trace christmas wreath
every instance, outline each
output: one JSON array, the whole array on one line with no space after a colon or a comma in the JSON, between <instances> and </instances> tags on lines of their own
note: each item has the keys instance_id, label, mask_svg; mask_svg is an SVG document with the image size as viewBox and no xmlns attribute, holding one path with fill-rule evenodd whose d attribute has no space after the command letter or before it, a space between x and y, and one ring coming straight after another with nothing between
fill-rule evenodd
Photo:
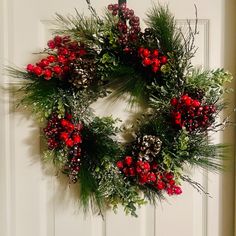
<instances>
[{"instance_id":1,"label":"christmas wreath","mask_svg":"<svg viewBox=\"0 0 236 236\"><path fill-rule=\"evenodd\" d=\"M222 145L209 143L208 130L217 131L225 126L225 122L219 122L216 118L225 105L221 98L227 90L222 84L231 81L231 75L221 69L204 71L193 67L191 60L195 55L194 37L197 33L197 28L188 25L188 33L183 33L176 25L176 21L166 6L155 5L147 14L146 24L148 28L141 30L139 17L124 4L109 4L103 17L98 16L90 4L91 16L87 17L77 12L75 16L56 15L57 25L54 38L47 43L48 47L41 53L42 58L34 64L28 64L25 70L10 68L9 72L11 76L24 79L20 91L24 93L20 103L34 114L43 125L42 133L47 147L42 158L54 165L57 172L67 176L69 184L77 184L80 191L79 199L85 210L92 205L101 213L108 205L116 209L119 204L123 205L126 212L136 216L136 208L148 200L152 203L169 195L178 195L182 193L181 182L186 180L199 190L201 186L184 173L184 166L197 166L211 170L217 170L221 168ZM90 105L98 100L109 96L109 100L123 98L129 106L138 106L142 108L142 114L132 120L131 125L117 126L118 120L108 117L97 117ZM122 134L127 138L118 142L117 134Z\"/></svg>"}]
</instances>

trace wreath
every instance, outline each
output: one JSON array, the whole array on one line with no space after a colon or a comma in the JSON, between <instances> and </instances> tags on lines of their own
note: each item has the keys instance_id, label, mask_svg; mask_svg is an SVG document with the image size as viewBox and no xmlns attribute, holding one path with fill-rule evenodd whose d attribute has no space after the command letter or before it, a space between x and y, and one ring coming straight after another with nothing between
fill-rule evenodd
<instances>
[{"instance_id":1,"label":"wreath","mask_svg":"<svg viewBox=\"0 0 236 236\"><path fill-rule=\"evenodd\" d=\"M184 166L196 166L210 170L222 169L220 159L223 152L223 145L209 143L208 132L222 130L227 122L220 122L217 118L220 111L226 107L222 100L223 94L229 90L222 86L233 77L222 69L208 70L197 69L190 63L195 53L194 38L197 33L197 24L192 28L189 22L187 34L177 27L175 19L166 6L156 5L147 13L146 24L148 28L141 30L139 17L124 4L112 4L108 6L103 17L98 16L94 8L88 4L92 16L86 17L77 11L75 15L63 16L56 13L56 24L55 37L48 41L47 47L41 54L42 58L34 64L28 64L26 69L8 68L11 77L22 78L21 90L23 98L19 100L21 105L31 111L43 126L42 133L47 146L42 158L54 165L57 174L61 173L68 177L68 184L76 184L80 190L79 201L85 209L92 207L102 213L107 206L112 206L115 210L119 204L123 205L125 212L136 216L136 208L148 201L155 203L157 199L182 194L181 181L187 181L200 191L201 186L184 173ZM102 98L108 98L110 102L121 98L131 107L137 106L143 110L129 124L117 125L118 120L111 117L97 117L90 105ZM117 134L125 136L121 142L117 139Z\"/></svg>"}]
</instances>

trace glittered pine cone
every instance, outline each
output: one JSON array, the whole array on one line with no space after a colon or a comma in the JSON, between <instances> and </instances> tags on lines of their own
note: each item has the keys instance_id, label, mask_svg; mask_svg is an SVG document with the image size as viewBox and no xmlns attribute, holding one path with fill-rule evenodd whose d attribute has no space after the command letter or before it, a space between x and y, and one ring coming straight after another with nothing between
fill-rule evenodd
<instances>
[{"instance_id":1,"label":"glittered pine cone","mask_svg":"<svg viewBox=\"0 0 236 236\"><path fill-rule=\"evenodd\" d=\"M94 82L96 78L96 68L94 60L85 58L80 58L75 62L70 64L70 77L69 82L79 89L83 89L86 88Z\"/></svg>"},{"instance_id":2,"label":"glittered pine cone","mask_svg":"<svg viewBox=\"0 0 236 236\"><path fill-rule=\"evenodd\" d=\"M145 135L143 136L138 138L137 143L138 158L144 159L151 162L151 161L155 160L154 159L159 153L161 149L162 142L159 137L151 135Z\"/></svg>"}]
</instances>

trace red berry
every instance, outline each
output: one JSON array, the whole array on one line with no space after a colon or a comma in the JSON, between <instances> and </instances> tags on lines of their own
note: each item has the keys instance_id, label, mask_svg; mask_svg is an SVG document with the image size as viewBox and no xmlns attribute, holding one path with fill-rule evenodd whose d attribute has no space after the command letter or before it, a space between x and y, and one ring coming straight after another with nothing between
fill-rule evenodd
<instances>
[{"instance_id":1,"label":"red berry","mask_svg":"<svg viewBox=\"0 0 236 236\"><path fill-rule=\"evenodd\" d=\"M133 158L130 156L126 156L125 159L125 164L129 166L132 164Z\"/></svg>"},{"instance_id":2,"label":"red berry","mask_svg":"<svg viewBox=\"0 0 236 236\"><path fill-rule=\"evenodd\" d=\"M145 174L143 174L139 176L139 182L140 184L144 184L147 183L148 179L147 175Z\"/></svg>"},{"instance_id":3,"label":"red berry","mask_svg":"<svg viewBox=\"0 0 236 236\"><path fill-rule=\"evenodd\" d=\"M174 175L170 172L169 172L165 174L165 177L169 180L173 179L174 177Z\"/></svg>"},{"instance_id":4,"label":"red berry","mask_svg":"<svg viewBox=\"0 0 236 236\"><path fill-rule=\"evenodd\" d=\"M48 69L47 68L44 72L44 76L46 80L50 80L52 76L52 71Z\"/></svg>"},{"instance_id":5,"label":"red berry","mask_svg":"<svg viewBox=\"0 0 236 236\"><path fill-rule=\"evenodd\" d=\"M189 96L186 100L185 98L185 102L184 100L186 106L190 106L192 102L192 100Z\"/></svg>"},{"instance_id":6,"label":"red berry","mask_svg":"<svg viewBox=\"0 0 236 236\"><path fill-rule=\"evenodd\" d=\"M69 131L73 131L75 128L75 126L71 123L69 121L67 127Z\"/></svg>"},{"instance_id":7,"label":"red berry","mask_svg":"<svg viewBox=\"0 0 236 236\"><path fill-rule=\"evenodd\" d=\"M82 140L81 136L77 135L74 135L73 138L74 143L77 144L82 142Z\"/></svg>"},{"instance_id":8,"label":"red berry","mask_svg":"<svg viewBox=\"0 0 236 236\"><path fill-rule=\"evenodd\" d=\"M189 100L189 96L185 94L186 95L183 95L181 96L181 100L185 102L188 98Z\"/></svg>"},{"instance_id":9,"label":"red berry","mask_svg":"<svg viewBox=\"0 0 236 236\"><path fill-rule=\"evenodd\" d=\"M173 195L174 194L174 190L171 188L167 188L166 190L168 194L169 195Z\"/></svg>"},{"instance_id":10,"label":"red berry","mask_svg":"<svg viewBox=\"0 0 236 236\"><path fill-rule=\"evenodd\" d=\"M133 168L129 168L129 175L131 176L135 176L135 169Z\"/></svg>"},{"instance_id":11,"label":"red berry","mask_svg":"<svg viewBox=\"0 0 236 236\"><path fill-rule=\"evenodd\" d=\"M67 139L65 143L67 147L72 147L74 144L73 140L70 138L68 140Z\"/></svg>"},{"instance_id":12,"label":"red berry","mask_svg":"<svg viewBox=\"0 0 236 236\"><path fill-rule=\"evenodd\" d=\"M38 76L40 76L41 75L43 71L41 67L37 66L35 68L34 66L33 72Z\"/></svg>"},{"instance_id":13,"label":"red berry","mask_svg":"<svg viewBox=\"0 0 236 236\"><path fill-rule=\"evenodd\" d=\"M159 72L159 67L157 66L153 66L152 69L152 70L155 74L158 70Z\"/></svg>"},{"instance_id":14,"label":"red berry","mask_svg":"<svg viewBox=\"0 0 236 236\"><path fill-rule=\"evenodd\" d=\"M47 57L47 60L51 63L55 62L56 60L55 56L51 55Z\"/></svg>"},{"instance_id":15,"label":"red berry","mask_svg":"<svg viewBox=\"0 0 236 236\"><path fill-rule=\"evenodd\" d=\"M60 74L62 71L61 67L59 66L55 66L54 65L53 70L56 74Z\"/></svg>"},{"instance_id":16,"label":"red berry","mask_svg":"<svg viewBox=\"0 0 236 236\"><path fill-rule=\"evenodd\" d=\"M166 56L162 56L161 58L161 62L162 64L166 64L168 59L167 58Z\"/></svg>"},{"instance_id":17,"label":"red berry","mask_svg":"<svg viewBox=\"0 0 236 236\"><path fill-rule=\"evenodd\" d=\"M136 171L137 173L141 173L142 171L143 170L139 167L136 167Z\"/></svg>"},{"instance_id":18,"label":"red berry","mask_svg":"<svg viewBox=\"0 0 236 236\"><path fill-rule=\"evenodd\" d=\"M156 175L152 172L151 171L148 175L148 181L153 182L157 181L156 180Z\"/></svg>"},{"instance_id":19,"label":"red berry","mask_svg":"<svg viewBox=\"0 0 236 236\"><path fill-rule=\"evenodd\" d=\"M143 169L147 172L150 170L150 164L147 162L143 162L143 166L142 164Z\"/></svg>"},{"instance_id":20,"label":"red berry","mask_svg":"<svg viewBox=\"0 0 236 236\"><path fill-rule=\"evenodd\" d=\"M116 165L119 169L123 169L124 165L123 166L123 161L118 161Z\"/></svg>"},{"instance_id":21,"label":"red berry","mask_svg":"<svg viewBox=\"0 0 236 236\"><path fill-rule=\"evenodd\" d=\"M42 67L44 67L48 66L50 62L46 59L42 59L40 63Z\"/></svg>"},{"instance_id":22,"label":"red berry","mask_svg":"<svg viewBox=\"0 0 236 236\"><path fill-rule=\"evenodd\" d=\"M54 39L55 45L58 46L62 43L62 37L60 36L55 36Z\"/></svg>"},{"instance_id":23,"label":"red berry","mask_svg":"<svg viewBox=\"0 0 236 236\"><path fill-rule=\"evenodd\" d=\"M165 183L162 181L157 181L157 182L156 186L158 190L163 190L165 187Z\"/></svg>"},{"instance_id":24,"label":"red berry","mask_svg":"<svg viewBox=\"0 0 236 236\"><path fill-rule=\"evenodd\" d=\"M67 48L60 48L60 50L58 52L59 55L68 55L69 52Z\"/></svg>"},{"instance_id":25,"label":"red berry","mask_svg":"<svg viewBox=\"0 0 236 236\"><path fill-rule=\"evenodd\" d=\"M56 46L54 41L53 40L49 40L47 44L50 49L54 49L55 47Z\"/></svg>"},{"instance_id":26,"label":"red berry","mask_svg":"<svg viewBox=\"0 0 236 236\"><path fill-rule=\"evenodd\" d=\"M158 59L154 58L153 60L152 58L152 65L156 67L159 67L160 65L160 61Z\"/></svg>"},{"instance_id":27,"label":"red berry","mask_svg":"<svg viewBox=\"0 0 236 236\"><path fill-rule=\"evenodd\" d=\"M28 64L27 67L27 71L29 72L33 72L34 68L34 65L30 64Z\"/></svg>"},{"instance_id":28,"label":"red berry","mask_svg":"<svg viewBox=\"0 0 236 236\"><path fill-rule=\"evenodd\" d=\"M144 58L149 56L150 55L150 51L148 49L144 49L142 52L142 55Z\"/></svg>"},{"instance_id":29,"label":"red berry","mask_svg":"<svg viewBox=\"0 0 236 236\"><path fill-rule=\"evenodd\" d=\"M182 189L180 187L176 186L175 185L174 192L175 194L180 195L182 193Z\"/></svg>"},{"instance_id":30,"label":"red berry","mask_svg":"<svg viewBox=\"0 0 236 236\"><path fill-rule=\"evenodd\" d=\"M141 56L144 49L143 47L140 47L138 50L139 55Z\"/></svg>"},{"instance_id":31,"label":"red berry","mask_svg":"<svg viewBox=\"0 0 236 236\"><path fill-rule=\"evenodd\" d=\"M178 103L178 99L176 98L172 98L170 102L172 106L176 106Z\"/></svg>"},{"instance_id":32,"label":"red berry","mask_svg":"<svg viewBox=\"0 0 236 236\"><path fill-rule=\"evenodd\" d=\"M66 132L62 132L60 135L60 139L64 140L65 141L69 138L69 134Z\"/></svg>"},{"instance_id":33,"label":"red berry","mask_svg":"<svg viewBox=\"0 0 236 236\"><path fill-rule=\"evenodd\" d=\"M152 54L154 57L158 57L159 53L160 52L156 49L155 49Z\"/></svg>"},{"instance_id":34,"label":"red berry","mask_svg":"<svg viewBox=\"0 0 236 236\"><path fill-rule=\"evenodd\" d=\"M171 179L171 181L170 179L168 183L173 186L175 184L175 180Z\"/></svg>"},{"instance_id":35,"label":"red berry","mask_svg":"<svg viewBox=\"0 0 236 236\"><path fill-rule=\"evenodd\" d=\"M192 102L192 106L197 107L199 107L201 105L199 101L197 100L193 100Z\"/></svg>"},{"instance_id":36,"label":"red berry","mask_svg":"<svg viewBox=\"0 0 236 236\"><path fill-rule=\"evenodd\" d=\"M67 120L63 119L61 121L61 125L64 127L68 126L69 122Z\"/></svg>"},{"instance_id":37,"label":"red berry","mask_svg":"<svg viewBox=\"0 0 236 236\"><path fill-rule=\"evenodd\" d=\"M59 60L57 61L63 64L67 61L65 57L66 56L60 55L59 55L57 59Z\"/></svg>"},{"instance_id":38,"label":"red berry","mask_svg":"<svg viewBox=\"0 0 236 236\"><path fill-rule=\"evenodd\" d=\"M147 66L151 65L152 62L151 59L150 59L146 57L147 58L144 58L142 62L143 66Z\"/></svg>"},{"instance_id":39,"label":"red berry","mask_svg":"<svg viewBox=\"0 0 236 236\"><path fill-rule=\"evenodd\" d=\"M180 112L176 112L174 113L175 119L180 119L181 117L181 113Z\"/></svg>"}]
</instances>

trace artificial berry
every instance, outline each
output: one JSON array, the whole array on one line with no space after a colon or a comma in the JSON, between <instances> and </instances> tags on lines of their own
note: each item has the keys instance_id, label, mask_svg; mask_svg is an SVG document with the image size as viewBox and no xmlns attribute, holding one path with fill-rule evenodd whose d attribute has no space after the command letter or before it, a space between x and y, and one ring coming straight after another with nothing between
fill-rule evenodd
<instances>
[{"instance_id":1,"label":"artificial berry","mask_svg":"<svg viewBox=\"0 0 236 236\"><path fill-rule=\"evenodd\" d=\"M33 72L38 76L40 76L41 75L43 71L41 67L37 66L33 68Z\"/></svg>"},{"instance_id":2,"label":"artificial berry","mask_svg":"<svg viewBox=\"0 0 236 236\"><path fill-rule=\"evenodd\" d=\"M30 64L28 64L27 67L27 71L29 72L33 72L34 70L34 65Z\"/></svg>"},{"instance_id":3,"label":"artificial berry","mask_svg":"<svg viewBox=\"0 0 236 236\"><path fill-rule=\"evenodd\" d=\"M151 59L150 59L146 57L147 58L144 58L142 62L143 66L147 66L151 65L152 62Z\"/></svg>"}]
</instances>

